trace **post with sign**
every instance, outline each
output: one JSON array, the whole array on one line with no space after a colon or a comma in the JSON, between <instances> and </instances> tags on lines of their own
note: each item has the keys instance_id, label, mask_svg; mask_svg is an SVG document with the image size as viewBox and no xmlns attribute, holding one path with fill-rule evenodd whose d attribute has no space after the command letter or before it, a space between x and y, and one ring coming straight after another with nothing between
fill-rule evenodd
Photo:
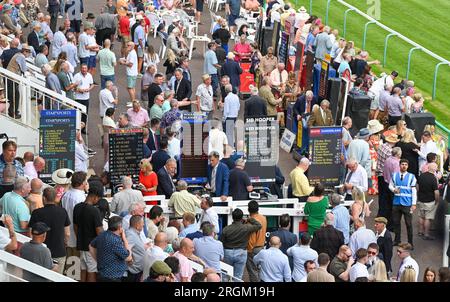
<instances>
[{"instance_id":1,"label":"post with sign","mask_svg":"<svg viewBox=\"0 0 450 302\"><path fill-rule=\"evenodd\" d=\"M45 167L39 176L41 180L47 183L51 183L51 176L54 171L63 168L74 170L75 166L75 151L76 129L77 114L76 110L43 110L40 112L39 141L39 156L45 159Z\"/></svg>"}]
</instances>

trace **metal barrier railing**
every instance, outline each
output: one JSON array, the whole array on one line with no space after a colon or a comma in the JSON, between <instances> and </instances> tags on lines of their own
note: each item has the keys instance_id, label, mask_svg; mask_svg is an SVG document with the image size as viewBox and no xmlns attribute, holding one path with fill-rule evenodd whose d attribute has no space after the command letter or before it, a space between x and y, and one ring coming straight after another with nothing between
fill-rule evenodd
<instances>
[{"instance_id":1,"label":"metal barrier railing","mask_svg":"<svg viewBox=\"0 0 450 302\"><path fill-rule=\"evenodd\" d=\"M440 62L435 65L433 76L432 97L433 101L436 97L438 74L441 66L446 65L450 67L450 61L438 55L426 48L380 22L353 6L342 0L335 0L335 2L340 4L346 8L344 12L343 36L344 39L347 32L347 17L350 12L353 12L367 19L368 21L364 26L362 49L365 50L367 37L368 26L371 24L375 24L380 28L388 32L385 38L383 56L383 67L385 67L388 55L388 42L391 37L396 37L411 45L411 49L409 51L407 64L406 77L407 79L410 75L412 55L415 51L421 51ZM447 146L450 147L450 130L446 128L443 124L436 120L436 129L446 142ZM332 0L327 0L326 5L325 20L325 24L329 24L329 17L330 7ZM309 10L311 15L313 12L313 0L309 0L310 5ZM297 4L297 0L293 1Z\"/></svg>"}]
</instances>

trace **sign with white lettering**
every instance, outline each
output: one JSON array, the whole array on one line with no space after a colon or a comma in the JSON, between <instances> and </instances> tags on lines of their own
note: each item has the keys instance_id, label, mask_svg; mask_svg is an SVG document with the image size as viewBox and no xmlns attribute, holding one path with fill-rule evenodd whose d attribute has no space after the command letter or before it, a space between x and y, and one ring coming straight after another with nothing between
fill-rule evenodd
<instances>
[{"instance_id":1,"label":"sign with white lettering","mask_svg":"<svg viewBox=\"0 0 450 302\"><path fill-rule=\"evenodd\" d=\"M280 148L289 153L290 153L292 147L296 137L296 135L287 129L285 129L285 130L282 137L280 141Z\"/></svg>"}]
</instances>

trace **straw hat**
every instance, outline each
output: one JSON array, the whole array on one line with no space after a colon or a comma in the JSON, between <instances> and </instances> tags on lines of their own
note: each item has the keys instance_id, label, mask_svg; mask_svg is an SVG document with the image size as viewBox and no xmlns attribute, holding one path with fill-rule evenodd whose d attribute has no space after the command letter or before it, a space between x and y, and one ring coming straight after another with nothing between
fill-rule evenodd
<instances>
[{"instance_id":1,"label":"straw hat","mask_svg":"<svg viewBox=\"0 0 450 302\"><path fill-rule=\"evenodd\" d=\"M368 125L367 127L369 130L370 134L374 134L379 132L383 130L384 130L384 126L381 124L379 120L375 119L368 121Z\"/></svg>"},{"instance_id":2,"label":"straw hat","mask_svg":"<svg viewBox=\"0 0 450 302\"><path fill-rule=\"evenodd\" d=\"M74 172L74 171L70 169L63 168L57 170L52 173L52 181L57 184L62 185L66 185L71 183L71 177Z\"/></svg>"},{"instance_id":3,"label":"straw hat","mask_svg":"<svg viewBox=\"0 0 450 302\"><path fill-rule=\"evenodd\" d=\"M394 133L390 133L389 135L385 137L385 141L391 143L395 143L399 142L398 135Z\"/></svg>"}]
</instances>

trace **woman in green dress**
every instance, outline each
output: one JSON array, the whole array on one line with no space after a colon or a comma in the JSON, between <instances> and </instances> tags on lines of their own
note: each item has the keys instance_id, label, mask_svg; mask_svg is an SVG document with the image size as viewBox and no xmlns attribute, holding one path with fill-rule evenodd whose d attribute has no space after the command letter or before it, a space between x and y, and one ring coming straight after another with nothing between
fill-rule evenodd
<instances>
[{"instance_id":1,"label":"woman in green dress","mask_svg":"<svg viewBox=\"0 0 450 302\"><path fill-rule=\"evenodd\" d=\"M304 209L304 213L308 215L308 234L313 235L316 230L320 228L325 219L326 211L329 206L328 197L324 195L324 187L321 183L315 185L313 195L309 197L307 201Z\"/></svg>"}]
</instances>

